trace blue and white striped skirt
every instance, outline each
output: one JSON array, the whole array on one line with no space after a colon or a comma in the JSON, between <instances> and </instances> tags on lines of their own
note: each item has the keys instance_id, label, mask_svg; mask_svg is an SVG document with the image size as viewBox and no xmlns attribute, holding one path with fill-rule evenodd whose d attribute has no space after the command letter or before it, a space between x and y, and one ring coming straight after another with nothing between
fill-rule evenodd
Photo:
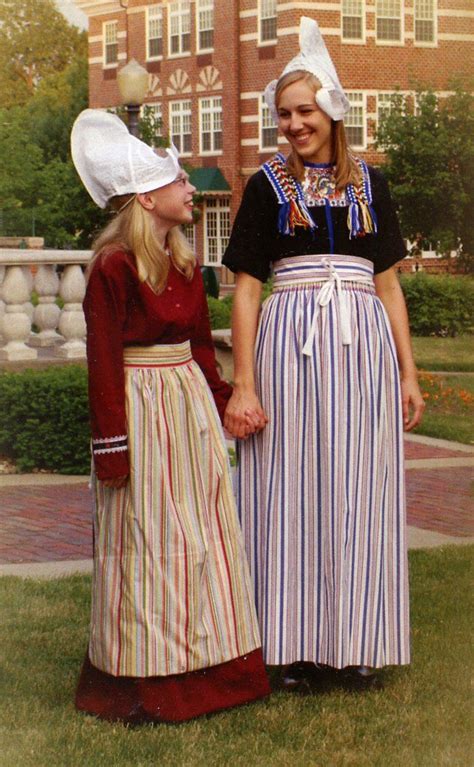
<instances>
[{"instance_id":1,"label":"blue and white striped skirt","mask_svg":"<svg viewBox=\"0 0 474 767\"><path fill-rule=\"evenodd\" d=\"M254 588L266 664L284 664L304 660L340 668L352 665L380 666L409 663L409 628L401 396L396 352L386 312L374 291L372 262L350 256L302 256L279 260L275 266L274 290L263 306L256 344L256 372L258 392L270 422L263 432L239 443L238 504Z\"/></svg>"}]
</instances>

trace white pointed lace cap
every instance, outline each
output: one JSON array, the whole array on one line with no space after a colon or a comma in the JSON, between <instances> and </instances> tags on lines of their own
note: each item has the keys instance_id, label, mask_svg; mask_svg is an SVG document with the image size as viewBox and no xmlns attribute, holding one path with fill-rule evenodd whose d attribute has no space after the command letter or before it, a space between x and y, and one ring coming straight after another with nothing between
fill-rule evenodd
<instances>
[{"instance_id":1,"label":"white pointed lace cap","mask_svg":"<svg viewBox=\"0 0 474 767\"><path fill-rule=\"evenodd\" d=\"M173 146L167 149L165 156L160 156L149 146L129 133L127 127L118 116L96 109L87 109L79 114L73 126L71 137L71 154L76 169L86 189L96 204L104 209L112 197L133 193L145 193L164 186L175 180L180 171L177 149Z\"/></svg>"},{"instance_id":2,"label":"white pointed lace cap","mask_svg":"<svg viewBox=\"0 0 474 767\"><path fill-rule=\"evenodd\" d=\"M316 21L304 16L300 18L300 28L299 37L300 53L288 63L281 74L280 78L290 72L302 70L312 74L321 82L321 87L317 92L315 98L318 105L335 121L342 120L350 105L348 100L343 90L333 63ZM278 80L274 80L267 85L263 94L275 122L279 121L275 103L275 92Z\"/></svg>"}]
</instances>

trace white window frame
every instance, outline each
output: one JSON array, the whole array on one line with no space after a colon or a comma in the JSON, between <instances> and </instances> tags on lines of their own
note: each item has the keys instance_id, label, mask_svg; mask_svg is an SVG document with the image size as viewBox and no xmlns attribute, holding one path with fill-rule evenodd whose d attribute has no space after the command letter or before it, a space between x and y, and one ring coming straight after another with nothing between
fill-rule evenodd
<instances>
[{"instance_id":1,"label":"white window frame","mask_svg":"<svg viewBox=\"0 0 474 767\"><path fill-rule=\"evenodd\" d=\"M366 94L360 91L345 92L350 104L350 108L344 120L348 141L351 147L357 150L365 150L367 147L367 101ZM362 128L363 139L362 143L353 143L349 137L349 130L351 127L356 128ZM362 118L361 125L355 123L351 125L348 121L351 114L351 109L362 107Z\"/></svg>"},{"instance_id":2,"label":"white window frame","mask_svg":"<svg viewBox=\"0 0 474 767\"><path fill-rule=\"evenodd\" d=\"M184 99L180 100L174 100L169 102L169 135L177 147L181 157L188 157L192 155L192 104L191 99ZM173 118L179 118L179 132L174 132L174 127ZM190 149L184 150L185 136L190 136L189 145ZM188 117L189 119L189 132L183 131ZM179 136L179 140L177 143L173 137ZM174 108L179 106L179 109Z\"/></svg>"},{"instance_id":3,"label":"white window frame","mask_svg":"<svg viewBox=\"0 0 474 767\"><path fill-rule=\"evenodd\" d=\"M193 252L195 252L196 246L196 227L195 223L190 223L182 225L182 231L188 242Z\"/></svg>"},{"instance_id":4,"label":"white window frame","mask_svg":"<svg viewBox=\"0 0 474 767\"><path fill-rule=\"evenodd\" d=\"M118 34L118 20L109 20L111 21L103 22L102 26L103 42L103 69L117 68L118 64L119 51ZM114 61L110 62L107 61L107 47L110 45L116 45L117 57ZM115 38L113 42L107 40L108 30L115 29Z\"/></svg>"},{"instance_id":5,"label":"white window frame","mask_svg":"<svg viewBox=\"0 0 474 767\"><path fill-rule=\"evenodd\" d=\"M215 17L214 12L215 8L215 4L214 0L196 0L196 49L198 53L206 53L214 50L215 28ZM201 47L200 40L201 33L209 32L212 31L213 42L211 46ZM208 24L209 15L210 14L212 26L203 26L204 24Z\"/></svg>"},{"instance_id":6,"label":"white window frame","mask_svg":"<svg viewBox=\"0 0 474 767\"><path fill-rule=\"evenodd\" d=\"M231 226L230 213L230 197L206 197L204 204L204 266L220 266L226 248L230 237ZM209 231L210 227L210 213L216 212L215 221L215 234L210 235ZM210 249L211 240L216 240L215 248Z\"/></svg>"},{"instance_id":7,"label":"white window frame","mask_svg":"<svg viewBox=\"0 0 474 767\"><path fill-rule=\"evenodd\" d=\"M258 42L259 46L275 45L277 41L277 0L258 0ZM264 22L270 19L275 19L275 36L267 39L263 39L263 22ZM270 15L263 15L267 13L266 7L270 5L274 6L274 12Z\"/></svg>"},{"instance_id":8,"label":"white window frame","mask_svg":"<svg viewBox=\"0 0 474 767\"><path fill-rule=\"evenodd\" d=\"M366 44L366 0L341 0L341 38L342 42L353 44ZM361 37L346 37L344 34L344 18L361 18ZM355 6L357 2L360 6L360 14L351 13L344 13L344 3L346 2Z\"/></svg>"},{"instance_id":9,"label":"white window frame","mask_svg":"<svg viewBox=\"0 0 474 767\"><path fill-rule=\"evenodd\" d=\"M414 0L413 11L413 42L416 47L437 47L438 43L438 4L437 0L431 0L433 7L432 15L433 33L433 40L427 41L421 40L417 40L416 35L416 20L425 21L428 19L417 19L417 10L419 7L420 3L424 4L431 1L429 0Z\"/></svg>"},{"instance_id":10,"label":"white window frame","mask_svg":"<svg viewBox=\"0 0 474 767\"><path fill-rule=\"evenodd\" d=\"M191 4L190 0L172 0L168 6L168 58L176 58L191 55ZM173 51L172 44L173 37L178 37L179 45L178 51ZM189 48L184 49L183 44L183 35L189 36ZM177 33L173 28L175 21L177 25Z\"/></svg>"},{"instance_id":11,"label":"white window frame","mask_svg":"<svg viewBox=\"0 0 474 767\"><path fill-rule=\"evenodd\" d=\"M396 90L392 92L387 92L377 93L377 103L376 107L377 109L376 113L377 117L376 118L377 129L379 128L384 117L384 113L389 114L391 113L393 106L392 100L396 97L400 95Z\"/></svg>"},{"instance_id":12,"label":"white window frame","mask_svg":"<svg viewBox=\"0 0 474 767\"><path fill-rule=\"evenodd\" d=\"M151 61L162 60L164 53L163 17L163 5L157 5L147 6L146 11L146 60ZM150 54L150 44L152 40L161 40L162 53L154 55ZM150 29L154 21L158 22L158 26L161 27L161 36L152 37L150 33Z\"/></svg>"},{"instance_id":13,"label":"white window frame","mask_svg":"<svg viewBox=\"0 0 474 767\"><path fill-rule=\"evenodd\" d=\"M259 118L258 122L259 128L259 152L267 152L276 151L278 147L278 128L275 124L269 108L265 101L263 94L259 98ZM275 135L276 139L274 143L268 145L264 143L264 130L275 130Z\"/></svg>"},{"instance_id":14,"label":"white window frame","mask_svg":"<svg viewBox=\"0 0 474 767\"><path fill-rule=\"evenodd\" d=\"M206 96L199 99L199 129L200 155L206 156L215 155L221 155L223 151L222 147L223 141L222 96ZM209 130L205 132L210 134L210 149L204 149L204 122L205 116L209 116ZM216 138L219 133L221 146L216 146Z\"/></svg>"},{"instance_id":15,"label":"white window frame","mask_svg":"<svg viewBox=\"0 0 474 767\"><path fill-rule=\"evenodd\" d=\"M377 45L396 46L404 46L404 0L375 0L375 37ZM377 33L378 21L380 19L386 19L399 20L400 26L400 33L398 39L386 39L379 37ZM383 4L389 2L397 2L399 5L399 16L394 16L384 15L380 9L383 9Z\"/></svg>"}]
</instances>

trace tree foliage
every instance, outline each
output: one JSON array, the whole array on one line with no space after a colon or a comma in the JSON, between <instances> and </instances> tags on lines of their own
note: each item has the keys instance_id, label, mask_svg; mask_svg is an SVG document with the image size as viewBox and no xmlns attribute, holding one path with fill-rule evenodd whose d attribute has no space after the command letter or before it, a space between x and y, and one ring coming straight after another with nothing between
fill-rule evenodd
<instances>
[{"instance_id":1,"label":"tree foliage","mask_svg":"<svg viewBox=\"0 0 474 767\"><path fill-rule=\"evenodd\" d=\"M87 49L87 35L68 23L55 6L53 0L0 0L0 104L3 108L26 103L35 92L44 78L58 72L62 72L77 56L85 56Z\"/></svg>"},{"instance_id":2,"label":"tree foliage","mask_svg":"<svg viewBox=\"0 0 474 767\"><path fill-rule=\"evenodd\" d=\"M439 98L430 90L419 90L416 96L416 111L405 96L394 96L390 112L383 121L377 135L377 144L386 154L386 163L383 169L389 181L398 210L404 236L419 245L424 241L430 241L440 253L457 250L467 269L471 270L474 257L474 236L471 220L471 213L474 202L474 98L467 84L456 83L449 97Z\"/></svg>"}]
</instances>

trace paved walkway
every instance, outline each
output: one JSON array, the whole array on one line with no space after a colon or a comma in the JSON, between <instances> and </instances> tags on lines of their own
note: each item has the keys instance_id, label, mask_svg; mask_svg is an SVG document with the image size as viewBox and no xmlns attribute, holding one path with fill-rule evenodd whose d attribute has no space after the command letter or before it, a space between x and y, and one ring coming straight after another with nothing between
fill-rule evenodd
<instances>
[{"instance_id":1,"label":"paved walkway","mask_svg":"<svg viewBox=\"0 0 474 767\"><path fill-rule=\"evenodd\" d=\"M40 474L0 476L0 575L6 574L39 577L52 577L91 570L92 543L91 528L91 501L87 478ZM410 547L419 548L450 544L474 543L474 447L411 435L406 439L407 496Z\"/></svg>"}]
</instances>

